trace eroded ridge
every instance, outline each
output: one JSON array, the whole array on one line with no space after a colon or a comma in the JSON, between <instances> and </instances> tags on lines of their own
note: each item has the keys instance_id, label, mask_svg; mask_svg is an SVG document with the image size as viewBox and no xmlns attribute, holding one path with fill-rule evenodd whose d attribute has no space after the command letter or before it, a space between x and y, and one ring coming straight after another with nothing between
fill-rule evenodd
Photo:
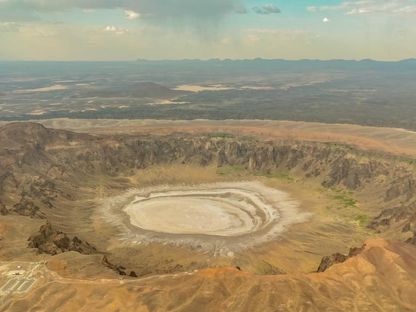
<instances>
[{"instance_id":1,"label":"eroded ridge","mask_svg":"<svg viewBox=\"0 0 416 312\"><path fill-rule=\"evenodd\" d=\"M247 248L274 238L288 226L293 223L305 221L309 215L298 210L299 203L291 198L287 193L266 186L259 182L228 182L222 183L205 184L194 186L162 186L136 190L131 190L124 195L105 200L101 210L106 220L118 226L123 239L129 242L139 243L148 242L163 242L178 245L193 245L226 252Z\"/></svg>"}]
</instances>

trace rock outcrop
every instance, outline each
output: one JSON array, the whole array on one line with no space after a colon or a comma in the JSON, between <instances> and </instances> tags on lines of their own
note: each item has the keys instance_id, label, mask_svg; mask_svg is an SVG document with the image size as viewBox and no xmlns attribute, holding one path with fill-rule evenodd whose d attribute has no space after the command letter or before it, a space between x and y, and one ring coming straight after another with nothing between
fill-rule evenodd
<instances>
[{"instance_id":1,"label":"rock outcrop","mask_svg":"<svg viewBox=\"0 0 416 312\"><path fill-rule=\"evenodd\" d=\"M129 273L125 267L121 265L117 265L110 262L106 256L104 256L102 260L102 264L107 267L114 271L118 274L123 276L138 277L135 271L130 271Z\"/></svg>"},{"instance_id":2,"label":"rock outcrop","mask_svg":"<svg viewBox=\"0 0 416 312\"><path fill-rule=\"evenodd\" d=\"M29 243L28 246L31 248L36 248L39 253L44 253L54 255L70 251L74 251L78 252L82 254L92 254L97 252L97 250L87 242L81 240L75 236L71 238L66 234L60 231L55 230L49 222L45 223L47 224L41 226L38 233L34 234L28 239Z\"/></svg>"},{"instance_id":3,"label":"rock outcrop","mask_svg":"<svg viewBox=\"0 0 416 312\"><path fill-rule=\"evenodd\" d=\"M402 232L410 232L416 230L415 226L416 224L416 202L411 202L409 203L401 203L391 208L385 209L369 223L368 227L378 232L382 232L385 228L386 229L390 228L392 224L398 223L399 224L403 224Z\"/></svg>"},{"instance_id":4,"label":"rock outcrop","mask_svg":"<svg viewBox=\"0 0 416 312\"><path fill-rule=\"evenodd\" d=\"M406 241L406 243L408 243L416 246L416 232L414 232L412 237L408 238Z\"/></svg>"},{"instance_id":5,"label":"rock outcrop","mask_svg":"<svg viewBox=\"0 0 416 312\"><path fill-rule=\"evenodd\" d=\"M11 211L12 211L20 215L31 217L44 219L45 215L35 203L30 199L24 196L22 196L20 201L13 206Z\"/></svg>"},{"instance_id":6,"label":"rock outcrop","mask_svg":"<svg viewBox=\"0 0 416 312\"><path fill-rule=\"evenodd\" d=\"M359 254L364 250L365 246L364 244L362 247L356 248L358 247L351 248L348 254L349 255L345 255L340 253L336 253L330 256L326 256L322 258L321 262L317 270L318 274L320 272L324 272L329 268L335 264L342 263L346 261L346 260Z\"/></svg>"},{"instance_id":7,"label":"rock outcrop","mask_svg":"<svg viewBox=\"0 0 416 312\"><path fill-rule=\"evenodd\" d=\"M5 215L9 214L9 212L4 204L0 202L0 215Z\"/></svg>"}]
</instances>

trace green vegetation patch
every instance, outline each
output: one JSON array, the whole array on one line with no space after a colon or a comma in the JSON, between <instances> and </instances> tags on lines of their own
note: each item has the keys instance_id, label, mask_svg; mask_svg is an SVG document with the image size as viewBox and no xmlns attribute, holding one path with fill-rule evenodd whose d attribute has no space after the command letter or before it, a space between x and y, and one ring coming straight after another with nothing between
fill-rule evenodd
<instances>
[{"instance_id":1,"label":"green vegetation patch","mask_svg":"<svg viewBox=\"0 0 416 312\"><path fill-rule=\"evenodd\" d=\"M277 171L277 170L269 172L263 171L253 172L248 170L245 166L241 165L226 165L217 168L217 172L219 175L228 176L234 176L251 175L265 177L273 179L277 179L282 180L288 182L294 182L295 180L288 172L284 171Z\"/></svg>"},{"instance_id":2,"label":"green vegetation patch","mask_svg":"<svg viewBox=\"0 0 416 312\"><path fill-rule=\"evenodd\" d=\"M294 182L295 180L288 172L282 171L274 171L270 172L264 172L256 173L257 176L264 176L270 178L278 179L280 180L284 180L288 182Z\"/></svg>"},{"instance_id":3,"label":"green vegetation patch","mask_svg":"<svg viewBox=\"0 0 416 312\"><path fill-rule=\"evenodd\" d=\"M355 219L358 222L360 226L365 226L367 225L369 221L369 217L367 215L361 214L359 215L357 215Z\"/></svg>"},{"instance_id":4,"label":"green vegetation patch","mask_svg":"<svg viewBox=\"0 0 416 312\"><path fill-rule=\"evenodd\" d=\"M344 208L346 207L350 207L354 208L358 207L358 203L357 202L353 197L352 192L343 190L336 189L338 190L334 190L336 193L333 197L336 201L340 203Z\"/></svg>"}]
</instances>

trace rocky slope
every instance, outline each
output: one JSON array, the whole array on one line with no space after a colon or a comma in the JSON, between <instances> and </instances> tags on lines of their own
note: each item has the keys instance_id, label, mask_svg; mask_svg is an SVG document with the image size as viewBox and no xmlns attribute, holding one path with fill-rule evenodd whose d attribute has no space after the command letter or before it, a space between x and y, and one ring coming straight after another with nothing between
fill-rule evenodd
<instances>
[{"instance_id":1,"label":"rocky slope","mask_svg":"<svg viewBox=\"0 0 416 312\"><path fill-rule=\"evenodd\" d=\"M341 187L350 190L367 191L380 194L380 201L377 208L379 215L371 221L369 227L380 232L394 228L400 231L413 232L416 228L416 207L415 203L416 175L408 160L403 160L385 155L359 151L343 145L292 141L281 141L265 142L229 136L217 136L209 135L192 137L188 135L152 136L93 136L60 130L47 129L39 124L31 123L13 123L0 128L0 210L1 214L14 213L31 217L45 218L59 200L72 201L77 195L76 187L99 176L120 177L131 175L138 169L146 168L157 164L180 163L191 163L203 166L214 163L220 166L240 166L254 172L270 172L280 170L304 177L319 180L325 188Z\"/></svg>"},{"instance_id":2,"label":"rocky slope","mask_svg":"<svg viewBox=\"0 0 416 312\"><path fill-rule=\"evenodd\" d=\"M0 302L0 309L10 311L112 311L117 309L121 311L181 311L214 311L260 311L264 312L287 311L359 311L392 312L413 311L416 304L415 290L416 286L416 249L413 245L382 240L369 240L362 251L356 256L350 258L343 263L334 265L322 273L262 276L240 271L232 268L210 269L180 274L159 276L153 278L121 281L117 279L98 280L94 279L85 280L70 278L64 278L51 274L47 271L39 272L41 276L36 286L24 296L17 296Z\"/></svg>"}]
</instances>

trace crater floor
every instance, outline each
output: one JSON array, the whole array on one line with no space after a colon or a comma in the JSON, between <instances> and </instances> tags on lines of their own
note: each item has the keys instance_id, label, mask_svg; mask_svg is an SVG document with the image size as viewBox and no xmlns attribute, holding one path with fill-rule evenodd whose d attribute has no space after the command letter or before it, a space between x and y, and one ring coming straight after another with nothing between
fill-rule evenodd
<instances>
[{"instance_id":1,"label":"crater floor","mask_svg":"<svg viewBox=\"0 0 416 312\"><path fill-rule=\"evenodd\" d=\"M226 251L243 249L274 238L291 224L305 221L309 215L298 210L299 203L291 198L287 193L264 185L259 182L250 182L229 182L195 185L197 186L161 186L142 189L132 190L121 196L105 200L104 210L107 214L107 220L113 222L117 220L124 224L123 231L123 238L131 242L140 241L162 241L177 245L188 244L225 248L221 251ZM249 240L239 241L248 235L253 237Z\"/></svg>"},{"instance_id":2,"label":"crater floor","mask_svg":"<svg viewBox=\"0 0 416 312\"><path fill-rule=\"evenodd\" d=\"M166 233L181 234L201 234L230 236L251 232L255 226L254 221L249 212L244 210L244 207L239 207L237 202L233 206L233 202L226 199L220 200L208 197L204 199L204 196L192 196L190 193L183 196L164 196L161 198L137 200L126 209L127 213L130 215L132 224L143 229Z\"/></svg>"}]
</instances>

